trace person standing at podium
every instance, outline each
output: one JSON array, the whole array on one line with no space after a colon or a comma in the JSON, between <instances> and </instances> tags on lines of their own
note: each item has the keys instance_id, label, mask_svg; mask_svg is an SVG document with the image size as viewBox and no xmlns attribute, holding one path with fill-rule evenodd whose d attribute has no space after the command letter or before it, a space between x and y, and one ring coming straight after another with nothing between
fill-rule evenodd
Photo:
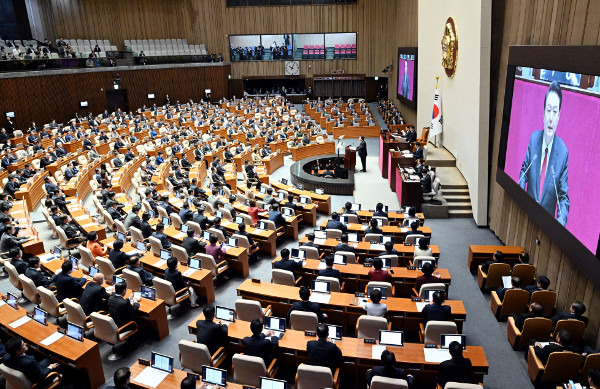
<instances>
[{"instance_id":1,"label":"person standing at podium","mask_svg":"<svg viewBox=\"0 0 600 389\"><path fill-rule=\"evenodd\" d=\"M362 172L366 172L366 166L367 148L364 136L360 136L360 143L356 150L361 160L362 166Z\"/></svg>"}]
</instances>

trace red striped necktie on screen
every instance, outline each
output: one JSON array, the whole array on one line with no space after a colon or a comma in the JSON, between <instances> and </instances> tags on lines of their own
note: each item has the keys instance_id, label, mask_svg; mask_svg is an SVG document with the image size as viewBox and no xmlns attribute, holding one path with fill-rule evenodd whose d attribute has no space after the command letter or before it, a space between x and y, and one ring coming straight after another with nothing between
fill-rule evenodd
<instances>
[{"instance_id":1,"label":"red striped necktie on screen","mask_svg":"<svg viewBox=\"0 0 600 389\"><path fill-rule=\"evenodd\" d=\"M540 186L539 191L538 202L542 201L541 200L542 194L542 190L544 185L546 173L546 169L548 153L548 149L546 146L544 153L544 158L543 158L541 174L540 179Z\"/></svg>"}]
</instances>

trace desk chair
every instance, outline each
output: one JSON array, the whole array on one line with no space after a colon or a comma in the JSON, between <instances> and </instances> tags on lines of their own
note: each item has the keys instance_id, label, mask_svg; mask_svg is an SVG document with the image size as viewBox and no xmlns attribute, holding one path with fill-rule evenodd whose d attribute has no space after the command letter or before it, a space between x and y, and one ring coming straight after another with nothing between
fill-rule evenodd
<instances>
[{"instance_id":1,"label":"desk chair","mask_svg":"<svg viewBox=\"0 0 600 389\"><path fill-rule=\"evenodd\" d=\"M411 243L409 244L415 245L416 240L419 239L426 237L422 234L413 234L405 237L405 243Z\"/></svg>"},{"instance_id":2,"label":"desk chair","mask_svg":"<svg viewBox=\"0 0 600 389\"><path fill-rule=\"evenodd\" d=\"M364 241L367 242L379 244L380 240L383 235L382 234L368 233L369 234L365 234L365 236Z\"/></svg>"},{"instance_id":3,"label":"desk chair","mask_svg":"<svg viewBox=\"0 0 600 389\"><path fill-rule=\"evenodd\" d=\"M511 289L506 291L503 302L500 300L496 291L491 291L491 309L498 320L503 320L512 314L521 314L526 310L529 302L529 294L526 290L520 289Z\"/></svg>"},{"instance_id":4,"label":"desk chair","mask_svg":"<svg viewBox=\"0 0 600 389\"><path fill-rule=\"evenodd\" d=\"M218 267L213 256L209 254L196 254L201 260L201 267L204 269L210 270L212 274L213 278L215 278L220 275L224 272L229 268L227 261L222 261Z\"/></svg>"},{"instance_id":5,"label":"desk chair","mask_svg":"<svg viewBox=\"0 0 600 389\"><path fill-rule=\"evenodd\" d=\"M297 286L301 283L302 277L300 277L297 279L294 278L294 274L290 271L278 269L273 269L272 274L271 283L290 286Z\"/></svg>"},{"instance_id":6,"label":"desk chair","mask_svg":"<svg viewBox=\"0 0 600 389\"><path fill-rule=\"evenodd\" d=\"M43 388L47 389L51 389L59 386L62 380L62 375L56 372L51 372L41 381L35 384L30 381L23 373L17 370L10 368L4 364L0 364L0 373L6 378L6 387L14 389L39 389Z\"/></svg>"},{"instance_id":7,"label":"desk chair","mask_svg":"<svg viewBox=\"0 0 600 389\"><path fill-rule=\"evenodd\" d=\"M157 210L160 218L169 217L168 213L167 213L165 208L160 206L157 206Z\"/></svg>"},{"instance_id":8,"label":"desk chair","mask_svg":"<svg viewBox=\"0 0 600 389\"><path fill-rule=\"evenodd\" d=\"M86 316L80 304L74 299L64 299L63 302L65 309L66 309L67 321L80 326L83 327L84 331L88 331L94 327L90 316ZM102 310L97 313L105 314Z\"/></svg>"},{"instance_id":9,"label":"desk chair","mask_svg":"<svg viewBox=\"0 0 600 389\"><path fill-rule=\"evenodd\" d=\"M181 263L187 265L189 261L189 257L186 250L183 247L173 244L171 246L171 252L174 258L175 258Z\"/></svg>"},{"instance_id":10,"label":"desk chair","mask_svg":"<svg viewBox=\"0 0 600 389\"><path fill-rule=\"evenodd\" d=\"M388 226L389 224L389 219L387 217L379 216L373 216L372 219L379 220L381 220L383 226Z\"/></svg>"},{"instance_id":11,"label":"desk chair","mask_svg":"<svg viewBox=\"0 0 600 389\"><path fill-rule=\"evenodd\" d=\"M344 213L340 216L346 217L348 221L348 223L352 223L355 224L359 223L359 219L357 215L353 214L344 214Z\"/></svg>"},{"instance_id":12,"label":"desk chair","mask_svg":"<svg viewBox=\"0 0 600 389\"><path fill-rule=\"evenodd\" d=\"M234 382L241 385L247 385L255 387L260 387L260 376L271 378L275 376L278 370L278 361L274 357L267 369L264 360L260 357L251 356L235 353L232 358L232 373Z\"/></svg>"},{"instance_id":13,"label":"desk chair","mask_svg":"<svg viewBox=\"0 0 600 389\"><path fill-rule=\"evenodd\" d=\"M490 265L487 274L482 271L482 266L480 265L478 269L478 284L481 290L483 291L487 289L495 289L499 287L504 285L502 278L504 276L510 276L511 272L509 264L501 263L495 263Z\"/></svg>"},{"instance_id":14,"label":"desk chair","mask_svg":"<svg viewBox=\"0 0 600 389\"><path fill-rule=\"evenodd\" d=\"M549 339L552 331L552 322L550 319L541 317L529 318L525 320L522 332L516 327L514 318L509 316L507 323L507 338L513 349L518 350L525 349L529 344L530 340L535 339Z\"/></svg>"},{"instance_id":15,"label":"desk chair","mask_svg":"<svg viewBox=\"0 0 600 389\"><path fill-rule=\"evenodd\" d=\"M307 364L300 364L298 367L295 379L295 389L323 389L328 388L339 389L339 368L336 369L333 375L329 367L305 365Z\"/></svg>"},{"instance_id":16,"label":"desk chair","mask_svg":"<svg viewBox=\"0 0 600 389\"><path fill-rule=\"evenodd\" d=\"M247 249L249 255L252 256L256 257L256 252L260 251L260 246L258 242L256 242L251 246L247 237L243 235L236 234L232 234L232 238L238 239L238 243L239 247L242 247Z\"/></svg>"},{"instance_id":17,"label":"desk chair","mask_svg":"<svg viewBox=\"0 0 600 389\"><path fill-rule=\"evenodd\" d=\"M419 334L420 343L429 344L441 344L441 334L458 334L456 323L451 321L438 321L432 320L427 322L425 328L421 322L419 325L420 329Z\"/></svg>"},{"instance_id":18,"label":"desk chair","mask_svg":"<svg viewBox=\"0 0 600 389\"><path fill-rule=\"evenodd\" d=\"M111 231L113 232L117 231L114 220L110 214L105 209L104 211L103 209L102 214L106 223L106 227Z\"/></svg>"},{"instance_id":19,"label":"desk chair","mask_svg":"<svg viewBox=\"0 0 600 389\"><path fill-rule=\"evenodd\" d=\"M529 346L528 353L528 372L531 381L536 387L543 383L554 383L565 382L578 377L579 369L581 365L581 355L570 351L555 352L551 353L545 366L534 353L534 346Z\"/></svg>"},{"instance_id":20,"label":"desk chair","mask_svg":"<svg viewBox=\"0 0 600 389\"><path fill-rule=\"evenodd\" d=\"M91 251L86 247L82 245L78 245L77 249L80 255L80 265L81 265L89 271L90 268L94 266L95 260Z\"/></svg>"},{"instance_id":21,"label":"desk chair","mask_svg":"<svg viewBox=\"0 0 600 389\"><path fill-rule=\"evenodd\" d=\"M418 293L417 292L415 288L412 288L412 292L414 297L418 297L424 299L425 299L426 293L428 291L441 291L446 292L446 285L443 283L428 283L422 285Z\"/></svg>"},{"instance_id":22,"label":"desk chair","mask_svg":"<svg viewBox=\"0 0 600 389\"><path fill-rule=\"evenodd\" d=\"M326 229L326 238L329 239L338 239L341 237L342 233L342 231L338 229Z\"/></svg>"},{"instance_id":23,"label":"desk chair","mask_svg":"<svg viewBox=\"0 0 600 389\"><path fill-rule=\"evenodd\" d=\"M221 347L211 356L206 345L187 340L181 340L179 343L179 358L182 368L191 370L197 373L201 373L203 365L218 367L226 360L226 352L223 346Z\"/></svg>"},{"instance_id":24,"label":"desk chair","mask_svg":"<svg viewBox=\"0 0 600 389\"><path fill-rule=\"evenodd\" d=\"M224 208L224 207L220 207L222 208L219 208L219 212L220 210L223 216L223 219L226 220L233 221L233 216L232 218L231 211L227 209Z\"/></svg>"},{"instance_id":25,"label":"desk chair","mask_svg":"<svg viewBox=\"0 0 600 389\"><path fill-rule=\"evenodd\" d=\"M122 272L127 266L123 266L117 269L115 269L111 261L105 258L101 257L97 257L96 260L99 272L103 274L106 280L112 280L114 275Z\"/></svg>"},{"instance_id":26,"label":"desk chair","mask_svg":"<svg viewBox=\"0 0 600 389\"><path fill-rule=\"evenodd\" d=\"M121 275L122 278L124 278L127 285L127 288L132 290L135 291L141 291L141 287L143 283L139 274L131 270L127 269L123 269Z\"/></svg>"},{"instance_id":27,"label":"desk chair","mask_svg":"<svg viewBox=\"0 0 600 389\"><path fill-rule=\"evenodd\" d=\"M317 276L316 280L318 281L322 281L327 282L330 284L330 291L333 292L344 292L345 282L342 282L341 286L338 278L332 277L321 276Z\"/></svg>"},{"instance_id":28,"label":"desk chair","mask_svg":"<svg viewBox=\"0 0 600 389\"><path fill-rule=\"evenodd\" d=\"M408 389L408 382L403 379L396 379L379 376L374 376L371 381L371 385L367 385L367 389Z\"/></svg>"},{"instance_id":29,"label":"desk chair","mask_svg":"<svg viewBox=\"0 0 600 389\"><path fill-rule=\"evenodd\" d=\"M71 255L71 249L75 248L75 247L79 246L80 242L79 241L75 242L75 240L69 240L66 235L64 231L61 227L57 226L56 227L56 232L58 236L60 244L60 245L63 249L67 250L69 255Z\"/></svg>"},{"instance_id":30,"label":"desk chair","mask_svg":"<svg viewBox=\"0 0 600 389\"><path fill-rule=\"evenodd\" d=\"M202 236L202 229L201 229L199 224L195 222L191 221L189 221L185 224L187 225L194 230L196 235L201 236Z\"/></svg>"},{"instance_id":31,"label":"desk chair","mask_svg":"<svg viewBox=\"0 0 600 389\"><path fill-rule=\"evenodd\" d=\"M311 259L320 260L319 251L317 248L308 246L300 246L298 250L303 251L306 253L306 259Z\"/></svg>"},{"instance_id":32,"label":"desk chair","mask_svg":"<svg viewBox=\"0 0 600 389\"><path fill-rule=\"evenodd\" d=\"M571 334L572 338L571 344L576 345L580 343L583 338L586 328L586 324L582 321L574 319L564 319L558 321L555 327L554 331L551 336L554 339L557 333L562 329L567 330Z\"/></svg>"},{"instance_id":33,"label":"desk chair","mask_svg":"<svg viewBox=\"0 0 600 389\"><path fill-rule=\"evenodd\" d=\"M235 309L237 321L238 320L250 322L255 319L258 319L264 322L264 316L271 316L271 305L269 305L265 308L262 308L261 304L257 301L253 300L242 299L238 299L235 303Z\"/></svg>"},{"instance_id":34,"label":"desk chair","mask_svg":"<svg viewBox=\"0 0 600 389\"><path fill-rule=\"evenodd\" d=\"M402 221L402 227L410 227L410 224L414 221L416 221L420 223L420 221L417 217L413 218L408 217Z\"/></svg>"},{"instance_id":35,"label":"desk chair","mask_svg":"<svg viewBox=\"0 0 600 389\"><path fill-rule=\"evenodd\" d=\"M313 312L306 312L293 310L290 315L290 327L292 330L305 331L316 331L318 324L318 319L317 315Z\"/></svg>"},{"instance_id":36,"label":"desk chair","mask_svg":"<svg viewBox=\"0 0 600 389\"><path fill-rule=\"evenodd\" d=\"M386 318L379 317L369 316L365 314L359 317L356 326L356 337L360 339L379 339L379 330L391 330L391 323L388 323Z\"/></svg>"},{"instance_id":37,"label":"desk chair","mask_svg":"<svg viewBox=\"0 0 600 389\"><path fill-rule=\"evenodd\" d=\"M385 259L390 259L391 268L392 267L398 267L399 265L399 259L398 255L394 254L388 254L384 255L381 255L380 258Z\"/></svg>"},{"instance_id":38,"label":"desk chair","mask_svg":"<svg viewBox=\"0 0 600 389\"><path fill-rule=\"evenodd\" d=\"M225 241L225 237L222 231L214 228L209 228L208 231L212 234L216 235L218 239L220 242L224 242Z\"/></svg>"},{"instance_id":39,"label":"desk chair","mask_svg":"<svg viewBox=\"0 0 600 389\"><path fill-rule=\"evenodd\" d=\"M548 317L552 316L554 312L556 307L557 295L555 291L545 290L539 290L541 291L536 291L532 293L530 303L537 302L543 306L544 310L543 314Z\"/></svg>"},{"instance_id":40,"label":"desk chair","mask_svg":"<svg viewBox=\"0 0 600 389\"><path fill-rule=\"evenodd\" d=\"M174 317L171 313L172 306L179 305L186 300L190 298L190 293L188 287L184 287L182 290L175 291L171 282L158 277L154 277L152 281L153 281L153 285L156 291L156 297L163 300L167 306L168 315L168 319L173 319Z\"/></svg>"},{"instance_id":41,"label":"desk chair","mask_svg":"<svg viewBox=\"0 0 600 389\"><path fill-rule=\"evenodd\" d=\"M111 362L120 359L121 355L117 354L117 344L124 342L138 331L138 326L133 320L118 328L114 321L110 316L98 313L99 312L94 312L90 315L94 326L94 336L98 339L102 340L112 345L112 353L108 358Z\"/></svg>"},{"instance_id":42,"label":"desk chair","mask_svg":"<svg viewBox=\"0 0 600 389\"><path fill-rule=\"evenodd\" d=\"M584 381L585 383L588 378L588 374L590 369L600 369L600 354L591 354L586 357L585 362L581 370L579 381L579 382L583 383Z\"/></svg>"},{"instance_id":43,"label":"desk chair","mask_svg":"<svg viewBox=\"0 0 600 389\"><path fill-rule=\"evenodd\" d=\"M276 228L276 224L273 221L269 220L261 220L265 222L267 226L267 230L274 231L276 232L276 237L278 238L283 235L285 234L285 226L277 227Z\"/></svg>"},{"instance_id":44,"label":"desk chair","mask_svg":"<svg viewBox=\"0 0 600 389\"><path fill-rule=\"evenodd\" d=\"M482 385L476 384L461 383L455 382L447 382L443 389L484 389ZM442 389L440 385L438 384L436 389Z\"/></svg>"},{"instance_id":45,"label":"desk chair","mask_svg":"<svg viewBox=\"0 0 600 389\"><path fill-rule=\"evenodd\" d=\"M386 290L387 296L391 297L395 295L395 288L392 284L388 282L376 281L369 281L365 287L365 294L367 293L369 286L373 287L386 288Z\"/></svg>"},{"instance_id":46,"label":"desk chair","mask_svg":"<svg viewBox=\"0 0 600 389\"><path fill-rule=\"evenodd\" d=\"M161 241L157 238L153 236L151 236L147 239L150 243L150 251L154 254L158 256L163 248Z\"/></svg>"},{"instance_id":47,"label":"desk chair","mask_svg":"<svg viewBox=\"0 0 600 389\"><path fill-rule=\"evenodd\" d=\"M177 229L177 230L181 230L181 226L183 223L179 215L175 213L171 213L170 216L173 227Z\"/></svg>"},{"instance_id":48,"label":"desk chair","mask_svg":"<svg viewBox=\"0 0 600 389\"><path fill-rule=\"evenodd\" d=\"M515 277L519 277L521 280L521 285L526 286L530 285L534 282L535 278L535 274L536 268L534 265L526 264L515 264L512 270L511 276Z\"/></svg>"},{"instance_id":49,"label":"desk chair","mask_svg":"<svg viewBox=\"0 0 600 389\"><path fill-rule=\"evenodd\" d=\"M352 252L346 251L338 251L334 253L336 254L343 255L347 258L346 259L347 264L356 264L356 254Z\"/></svg>"},{"instance_id":50,"label":"desk chair","mask_svg":"<svg viewBox=\"0 0 600 389\"><path fill-rule=\"evenodd\" d=\"M15 267L9 262L4 262L4 266L8 274L10 283L17 289L22 292L21 293L21 297L18 299L18 303L21 303L26 302L23 292L23 287L20 280L19 275Z\"/></svg>"},{"instance_id":51,"label":"desk chair","mask_svg":"<svg viewBox=\"0 0 600 389\"><path fill-rule=\"evenodd\" d=\"M37 289L33 281L29 278L23 274L19 275L19 279L23 288L23 294L25 298L35 305L40 304L41 300L39 296Z\"/></svg>"},{"instance_id":52,"label":"desk chair","mask_svg":"<svg viewBox=\"0 0 600 389\"><path fill-rule=\"evenodd\" d=\"M118 221L120 220L115 220L114 222L117 232L120 232L127 236L128 232L123 223L124 222Z\"/></svg>"},{"instance_id":53,"label":"desk chair","mask_svg":"<svg viewBox=\"0 0 600 389\"><path fill-rule=\"evenodd\" d=\"M45 311L51 316L56 317L56 324L59 325L59 320L62 316L66 314L67 312L62 302L59 303L56 297L53 292L43 286L39 286L37 289L41 301L40 306Z\"/></svg>"}]
</instances>

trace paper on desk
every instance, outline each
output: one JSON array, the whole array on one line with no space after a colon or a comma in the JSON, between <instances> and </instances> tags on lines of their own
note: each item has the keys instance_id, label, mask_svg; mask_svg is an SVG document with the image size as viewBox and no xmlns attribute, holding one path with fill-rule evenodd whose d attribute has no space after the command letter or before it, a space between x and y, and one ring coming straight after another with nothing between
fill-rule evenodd
<instances>
[{"instance_id":1,"label":"paper on desk","mask_svg":"<svg viewBox=\"0 0 600 389\"><path fill-rule=\"evenodd\" d=\"M81 226L82 228L86 228L91 227L97 225L96 223L89 223Z\"/></svg>"},{"instance_id":2,"label":"paper on desk","mask_svg":"<svg viewBox=\"0 0 600 389\"><path fill-rule=\"evenodd\" d=\"M136 249L133 249L125 253L128 255L134 255L141 254L141 252L140 251Z\"/></svg>"},{"instance_id":3,"label":"paper on desk","mask_svg":"<svg viewBox=\"0 0 600 389\"><path fill-rule=\"evenodd\" d=\"M504 288L511 288L512 286L511 280L511 276L502 276L502 279Z\"/></svg>"},{"instance_id":4,"label":"paper on desk","mask_svg":"<svg viewBox=\"0 0 600 389\"><path fill-rule=\"evenodd\" d=\"M6 304L4 300L0 300L0 307Z\"/></svg>"},{"instance_id":5,"label":"paper on desk","mask_svg":"<svg viewBox=\"0 0 600 389\"><path fill-rule=\"evenodd\" d=\"M231 224L231 222L227 220L222 220L221 224L222 226L226 226L230 224Z\"/></svg>"},{"instance_id":6,"label":"paper on desk","mask_svg":"<svg viewBox=\"0 0 600 389\"><path fill-rule=\"evenodd\" d=\"M79 221L87 219L90 216L86 215L81 215L74 218L77 221Z\"/></svg>"},{"instance_id":7,"label":"paper on desk","mask_svg":"<svg viewBox=\"0 0 600 389\"><path fill-rule=\"evenodd\" d=\"M45 346L48 346L55 342L62 337L63 337L63 334L57 332L53 334L41 341L41 344Z\"/></svg>"},{"instance_id":8,"label":"paper on desk","mask_svg":"<svg viewBox=\"0 0 600 389\"><path fill-rule=\"evenodd\" d=\"M409 176L410 180L418 181L421 179L416 175L411 175Z\"/></svg>"},{"instance_id":9,"label":"paper on desk","mask_svg":"<svg viewBox=\"0 0 600 389\"><path fill-rule=\"evenodd\" d=\"M326 263L322 262L320 262L318 266L319 271L321 269L325 269L326 267Z\"/></svg>"},{"instance_id":10,"label":"paper on desk","mask_svg":"<svg viewBox=\"0 0 600 389\"><path fill-rule=\"evenodd\" d=\"M372 359L377 359L378 361L381 357L381 354L386 350L386 346L378 345L373 345L372 348Z\"/></svg>"},{"instance_id":11,"label":"paper on desk","mask_svg":"<svg viewBox=\"0 0 600 389\"><path fill-rule=\"evenodd\" d=\"M28 316L25 316L9 324L10 327L12 328L16 328L26 323L31 320Z\"/></svg>"},{"instance_id":12,"label":"paper on desk","mask_svg":"<svg viewBox=\"0 0 600 389\"><path fill-rule=\"evenodd\" d=\"M447 360L451 359L451 357L448 349L444 349L424 348L424 357L426 362L435 363L440 363Z\"/></svg>"},{"instance_id":13,"label":"paper on desk","mask_svg":"<svg viewBox=\"0 0 600 389\"><path fill-rule=\"evenodd\" d=\"M189 277L190 276L196 271L196 269L190 268L186 270L183 274L183 276Z\"/></svg>"},{"instance_id":14,"label":"paper on desk","mask_svg":"<svg viewBox=\"0 0 600 389\"><path fill-rule=\"evenodd\" d=\"M400 231L404 233L408 232L408 228L406 227L401 227Z\"/></svg>"},{"instance_id":15,"label":"paper on desk","mask_svg":"<svg viewBox=\"0 0 600 389\"><path fill-rule=\"evenodd\" d=\"M382 244L371 244L370 249L373 250L385 250L385 246Z\"/></svg>"},{"instance_id":16,"label":"paper on desk","mask_svg":"<svg viewBox=\"0 0 600 389\"><path fill-rule=\"evenodd\" d=\"M166 265L167 260L162 260L162 259L158 261L152 265L156 267L162 267L160 266Z\"/></svg>"},{"instance_id":17,"label":"paper on desk","mask_svg":"<svg viewBox=\"0 0 600 389\"><path fill-rule=\"evenodd\" d=\"M187 236L187 234L182 232L181 232L176 235L175 236L176 239L181 239Z\"/></svg>"},{"instance_id":18,"label":"paper on desk","mask_svg":"<svg viewBox=\"0 0 600 389\"><path fill-rule=\"evenodd\" d=\"M325 244L326 240L327 239L315 238L314 241L314 243L318 245L322 245Z\"/></svg>"},{"instance_id":19,"label":"paper on desk","mask_svg":"<svg viewBox=\"0 0 600 389\"><path fill-rule=\"evenodd\" d=\"M321 293L312 293L310 297L310 301L322 304L328 304L331 296L329 294Z\"/></svg>"},{"instance_id":20,"label":"paper on desk","mask_svg":"<svg viewBox=\"0 0 600 389\"><path fill-rule=\"evenodd\" d=\"M161 370L155 369L149 366L148 366L139 374L135 377L133 381L139 383L143 385L153 387L151 388L156 388L168 374L167 372Z\"/></svg>"},{"instance_id":21,"label":"paper on desk","mask_svg":"<svg viewBox=\"0 0 600 389\"><path fill-rule=\"evenodd\" d=\"M46 253L37 257L41 260L40 261L44 263L52 260L57 258L52 254L50 253Z\"/></svg>"},{"instance_id":22,"label":"paper on desk","mask_svg":"<svg viewBox=\"0 0 600 389\"><path fill-rule=\"evenodd\" d=\"M418 311L421 312L422 312L423 308L429 303L427 302L417 302L416 305Z\"/></svg>"}]
</instances>

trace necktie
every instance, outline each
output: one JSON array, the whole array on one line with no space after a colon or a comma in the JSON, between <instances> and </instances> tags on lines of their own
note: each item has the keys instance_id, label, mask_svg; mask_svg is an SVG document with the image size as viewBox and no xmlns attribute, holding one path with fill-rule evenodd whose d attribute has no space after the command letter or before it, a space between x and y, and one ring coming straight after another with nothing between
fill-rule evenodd
<instances>
[{"instance_id":1,"label":"necktie","mask_svg":"<svg viewBox=\"0 0 600 389\"><path fill-rule=\"evenodd\" d=\"M539 191L538 202L541 201L542 193L542 191L545 179L546 173L546 169L548 153L548 149L546 146L544 153L544 158L542 163L542 167L540 179L540 187Z\"/></svg>"}]
</instances>

